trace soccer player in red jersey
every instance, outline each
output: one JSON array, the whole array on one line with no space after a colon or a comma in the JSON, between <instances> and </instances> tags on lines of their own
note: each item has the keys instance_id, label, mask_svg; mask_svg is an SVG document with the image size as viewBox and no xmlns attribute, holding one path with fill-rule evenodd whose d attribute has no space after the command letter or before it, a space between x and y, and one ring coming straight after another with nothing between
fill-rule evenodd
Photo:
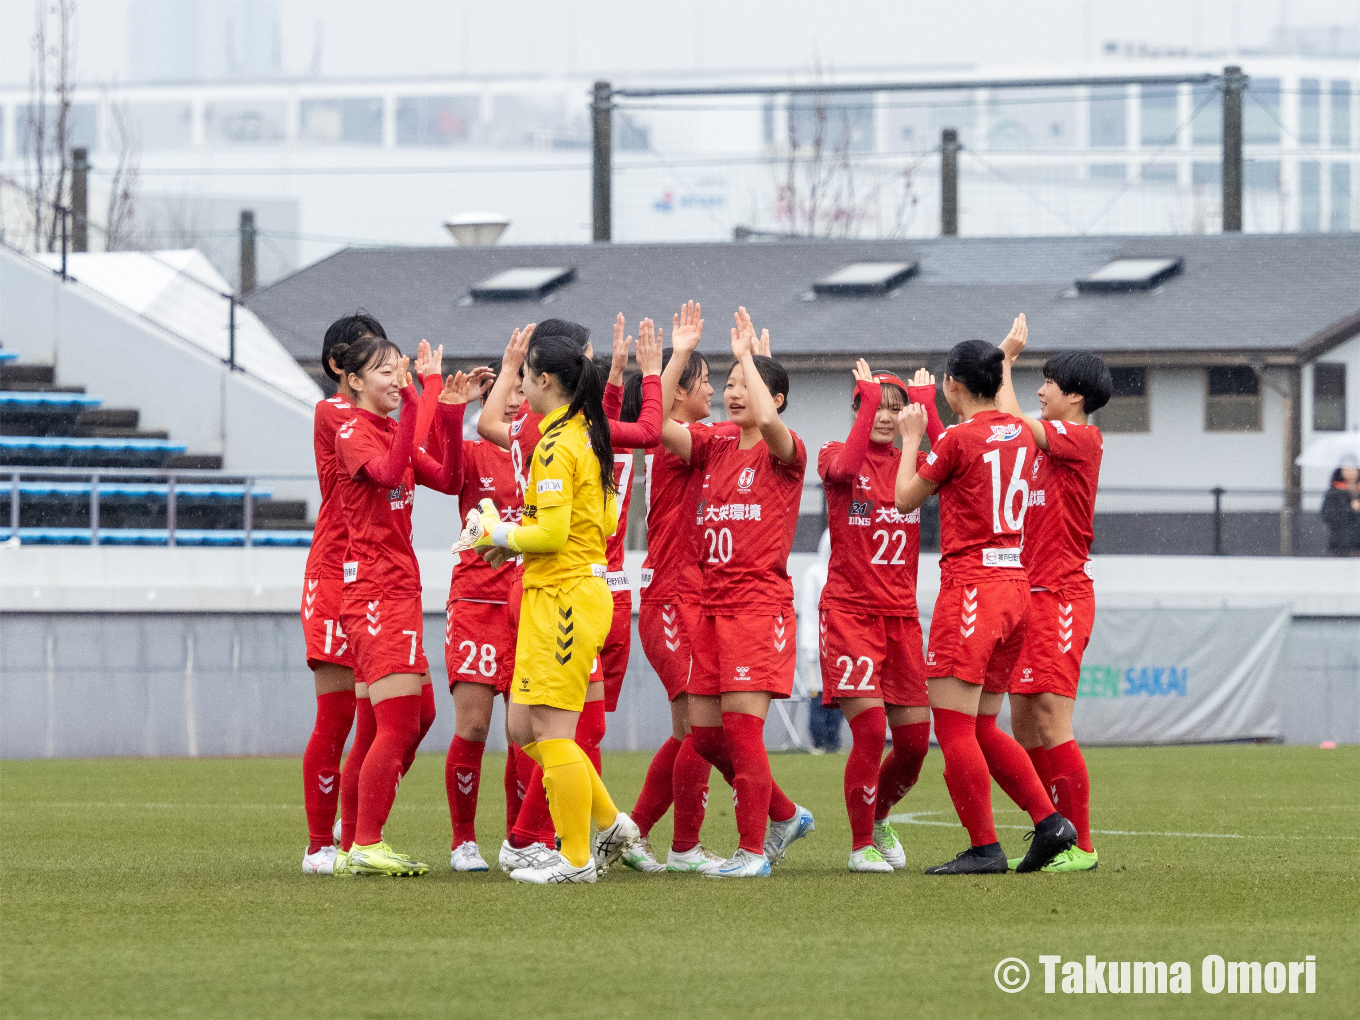
<instances>
[{"instance_id":1,"label":"soccer player in red jersey","mask_svg":"<svg viewBox=\"0 0 1360 1020\"><path fill-rule=\"evenodd\" d=\"M325 372L338 384L337 395L317 403L314 418L314 446L321 500L304 574L303 600L301 610L308 665L313 670L317 701L317 719L303 756L304 798L310 840L303 862L304 874L333 874L336 852L336 815L344 784L340 771L341 754L356 714L356 688L352 647L340 623L343 568L348 541L343 509L336 492L340 471L334 448L336 431L353 415L353 395L336 364L351 344L368 337L387 339L382 326L372 316L358 314L339 318L328 329L323 340L322 361ZM356 741L354 780L373 733L372 714L364 684L357 690L360 725ZM423 379L432 366L439 384L436 356L422 340L416 368ZM417 421L418 434L434 413L430 400L424 400ZM352 815L357 781L348 800Z\"/></svg>"},{"instance_id":2,"label":"soccer player in red jersey","mask_svg":"<svg viewBox=\"0 0 1360 1020\"><path fill-rule=\"evenodd\" d=\"M474 381L460 372L448 379L439 395L435 427L444 439L442 464L416 445L418 398L406 370L408 362L390 341L367 338L350 346L338 363L355 399L355 415L336 432L336 452L342 474L337 490L344 507L349 540L340 620L354 647L357 680L366 683L376 722L376 733L360 768L355 840L335 866L338 874L422 875L428 867L392 850L381 837L400 780L420 740L422 705L430 678L421 642L423 619L419 567L411 542L411 507L416 483L454 495L461 487L461 426L464 404L476 392ZM399 424L387 416L400 404L405 412Z\"/></svg>"},{"instance_id":3,"label":"soccer player in red jersey","mask_svg":"<svg viewBox=\"0 0 1360 1020\"><path fill-rule=\"evenodd\" d=\"M841 708L854 738L845 766L844 792L852 835L849 870L887 873L905 866L905 853L887 818L892 807L915 783L928 748L930 722L921 632L915 596L920 538L920 510L900 514L893 503L898 464L905 454L895 446L898 413L911 401L922 404L931 420L930 435L933 442L943 429L935 409L935 381L925 369L919 370L910 387L893 374L874 374L862 358L855 367L854 423L846 443L828 442L820 451L818 469L824 486L831 543L827 580L819 601L819 640L824 704ZM883 754L889 724L893 735L893 751L885 760ZM926 455L912 450L920 466Z\"/></svg>"},{"instance_id":4,"label":"soccer player in red jersey","mask_svg":"<svg viewBox=\"0 0 1360 1020\"><path fill-rule=\"evenodd\" d=\"M757 337L744 307L731 334L734 362L723 392L729 419L741 429L739 435L699 432L672 421L665 424L662 438L667 449L704 476L695 520L704 528L701 544L703 583L699 620L692 640L697 651L687 688L689 719L699 753L720 770L733 788L740 846L730 859L699 871L714 878L764 877L794 841L814 830L813 815L787 798L774 782L762 734L771 699L790 695L797 655L792 584L786 569L801 502L806 452L801 440L780 420L788 397L788 373L773 359L752 353Z\"/></svg>"},{"instance_id":5,"label":"soccer player in red jersey","mask_svg":"<svg viewBox=\"0 0 1360 1020\"><path fill-rule=\"evenodd\" d=\"M1073 351L1053 356L1043 366L1044 382L1038 391L1041 419L1023 416L1011 382L1011 367L1027 341L1027 324L1022 313L1001 346L1006 358L997 407L1025 421L1039 446L1030 479L1029 508L1025 518L1022 557L1032 591L1026 639L1010 679L1011 726L1017 740L1025 747L1056 808L1073 821L1078 841L1043 868L1047 871L1082 871L1095 869L1098 859L1089 830L1089 781L1084 759L1073 734L1072 721L1082 657L1090 637L1096 607L1090 565L1095 501L1104 439L1088 417L1109 402L1113 381L1103 361L1091 352Z\"/></svg>"},{"instance_id":6,"label":"soccer player in red jersey","mask_svg":"<svg viewBox=\"0 0 1360 1020\"><path fill-rule=\"evenodd\" d=\"M522 496L534 450L541 436L541 418L525 404L507 427L504 422L505 403L514 381L520 378L529 342L535 334L564 336L582 346L588 358L594 356L588 327L556 318L515 331L503 355L501 372L488 395L477 427L481 437L508 449ZM502 846L498 862L503 871L540 866L544 855L554 842L553 826L542 781L542 767L511 744L510 752L516 759L523 799L511 832ZM651 446L659 439L661 423L660 340L649 333L645 338L639 329L638 360L643 372L641 406L637 422L610 421L613 444L626 448ZM602 678L588 684L587 699L578 722L577 741L598 772L601 762L598 746L605 729L605 686ZM517 628L522 589L518 571L508 596L512 627ZM626 365L629 337L624 337L620 321L616 318L615 359L620 353Z\"/></svg>"},{"instance_id":7,"label":"soccer player in red jersey","mask_svg":"<svg viewBox=\"0 0 1360 1020\"><path fill-rule=\"evenodd\" d=\"M996 408L1005 355L996 347L973 339L954 346L948 357L943 387L948 404L962 421L946 430L918 470L915 458L901 458L894 499L899 512L911 513L935 490L940 494L941 544L941 588L932 617L926 665L929 698L937 736L945 759L945 780L960 820L969 831L971 847L949 862L926 870L928 874L1005 873L1008 859L996 838L991 806L990 780L992 776L1036 823L1030 849L1016 871L1036 871L1070 846L1077 836L1071 823L1057 812L1021 745L996 727L994 719L1024 640L1030 588L1019 553L1035 449L1034 437L1022 420ZM913 404L902 410L899 420L905 450L917 447L926 427L925 409Z\"/></svg>"},{"instance_id":8,"label":"soccer player in red jersey","mask_svg":"<svg viewBox=\"0 0 1360 1020\"><path fill-rule=\"evenodd\" d=\"M472 551L462 551L453 568L446 611L445 651L446 669L455 709L455 732L446 757L445 780L453 833L450 867L457 872L485 871L489 868L476 843L475 824L483 754L497 694L508 699L514 660L515 636L507 604L516 573L513 562L494 566ZM460 511L476 507L482 498L492 499L503 521L519 522L522 496L508 451L481 439L462 442L463 484L458 496ZM505 781L507 800L507 835L517 816L521 801L515 754L508 754ZM514 385L506 403L503 421L514 420L523 402L522 390ZM481 387L491 382L491 368L473 376Z\"/></svg>"},{"instance_id":9,"label":"soccer player in red jersey","mask_svg":"<svg viewBox=\"0 0 1360 1020\"><path fill-rule=\"evenodd\" d=\"M645 838L673 802L675 808L673 836L665 867L670 872L696 873L723 861L700 844L700 831L705 814L711 765L696 749L689 721L687 688L693 659L691 641L697 628L702 581L699 547L702 530L692 523L703 475L661 445L646 454L647 551L642 568L638 630L643 650L664 686L671 708L673 734L654 755L631 816ZM690 300L673 318L672 349L662 375L663 399L670 405L669 418L695 434L712 429L739 435L739 427L727 422L714 426L703 422L711 413L713 389L710 385L708 363L697 350L703 327L701 306Z\"/></svg>"}]
</instances>

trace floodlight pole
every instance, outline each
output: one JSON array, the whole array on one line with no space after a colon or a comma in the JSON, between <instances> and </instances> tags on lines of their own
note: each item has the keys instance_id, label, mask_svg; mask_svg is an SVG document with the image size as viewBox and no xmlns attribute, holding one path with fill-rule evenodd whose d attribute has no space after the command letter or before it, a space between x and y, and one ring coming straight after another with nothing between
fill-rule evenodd
<instances>
[{"instance_id":1,"label":"floodlight pole","mask_svg":"<svg viewBox=\"0 0 1360 1020\"><path fill-rule=\"evenodd\" d=\"M239 293L242 298L253 292L256 286L256 230L253 210L246 209L240 211L239 228L239 272L240 276Z\"/></svg>"},{"instance_id":2,"label":"floodlight pole","mask_svg":"<svg viewBox=\"0 0 1360 1020\"><path fill-rule=\"evenodd\" d=\"M1225 66L1222 80L1222 229L1224 233L1242 231L1243 158L1242 153L1242 94L1248 80L1239 66Z\"/></svg>"},{"instance_id":3,"label":"floodlight pole","mask_svg":"<svg viewBox=\"0 0 1360 1020\"><path fill-rule=\"evenodd\" d=\"M89 166L87 148L73 148L72 155L71 197L72 217L72 242L71 247L74 252L88 252L88 192L87 187Z\"/></svg>"},{"instance_id":4,"label":"floodlight pole","mask_svg":"<svg viewBox=\"0 0 1360 1020\"><path fill-rule=\"evenodd\" d=\"M593 240L597 242L607 242L611 240L612 228L612 101L613 91L609 81L595 81L592 108L593 143L592 208Z\"/></svg>"},{"instance_id":5,"label":"floodlight pole","mask_svg":"<svg viewBox=\"0 0 1360 1020\"><path fill-rule=\"evenodd\" d=\"M958 212L957 199L958 177L958 163L957 156L959 149L957 130L953 128L945 128L942 133L941 154L941 236L958 236Z\"/></svg>"}]
</instances>

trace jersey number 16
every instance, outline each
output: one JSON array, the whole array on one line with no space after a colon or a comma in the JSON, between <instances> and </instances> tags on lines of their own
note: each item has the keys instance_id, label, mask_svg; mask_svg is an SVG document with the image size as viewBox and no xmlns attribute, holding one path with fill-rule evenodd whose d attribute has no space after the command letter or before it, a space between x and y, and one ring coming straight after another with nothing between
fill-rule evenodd
<instances>
[{"instance_id":1,"label":"jersey number 16","mask_svg":"<svg viewBox=\"0 0 1360 1020\"><path fill-rule=\"evenodd\" d=\"M997 449L985 453L982 459L990 465L992 488L992 512L994 533L1015 533L1021 531L1028 502L1028 484L1022 474L1028 448L1021 446L1016 449L1015 460L1009 484L1002 497L1002 483L1001 450ZM1003 513L1006 527L1002 523ZM1018 509L1015 505L1018 498Z\"/></svg>"}]
</instances>

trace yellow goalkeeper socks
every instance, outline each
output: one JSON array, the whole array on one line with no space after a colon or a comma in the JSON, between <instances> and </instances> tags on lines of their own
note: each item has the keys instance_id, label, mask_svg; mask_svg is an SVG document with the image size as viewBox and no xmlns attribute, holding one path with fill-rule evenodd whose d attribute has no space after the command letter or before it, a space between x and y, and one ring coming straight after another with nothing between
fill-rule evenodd
<instances>
[{"instance_id":1,"label":"yellow goalkeeper socks","mask_svg":"<svg viewBox=\"0 0 1360 1020\"><path fill-rule=\"evenodd\" d=\"M538 742L531 742L520 747L521 751L527 755L538 764L542 767L543 761L538 749Z\"/></svg>"},{"instance_id":2,"label":"yellow goalkeeper socks","mask_svg":"<svg viewBox=\"0 0 1360 1020\"><path fill-rule=\"evenodd\" d=\"M583 754L588 769L591 788L591 815L596 828L603 830L614 824L619 812L602 780L591 761Z\"/></svg>"},{"instance_id":3,"label":"yellow goalkeeper socks","mask_svg":"<svg viewBox=\"0 0 1360 1020\"><path fill-rule=\"evenodd\" d=\"M574 867L583 867L591 858L590 827L592 812L592 777L595 772L574 739L552 739L535 742L533 755L542 762L544 784L551 816L562 842L561 853ZM600 782L596 775L593 782Z\"/></svg>"}]
</instances>

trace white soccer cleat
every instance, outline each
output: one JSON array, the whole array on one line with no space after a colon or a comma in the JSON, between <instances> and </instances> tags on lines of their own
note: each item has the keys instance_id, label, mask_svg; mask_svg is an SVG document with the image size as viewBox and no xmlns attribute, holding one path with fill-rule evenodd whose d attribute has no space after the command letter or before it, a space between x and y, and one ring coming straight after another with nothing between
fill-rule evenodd
<instances>
[{"instance_id":1,"label":"white soccer cleat","mask_svg":"<svg viewBox=\"0 0 1360 1020\"><path fill-rule=\"evenodd\" d=\"M511 879L521 883L545 885L552 884L595 884L597 877L597 870L594 857L588 859L585 865L578 867L573 865L559 853L553 851L551 860L545 862L541 867L516 869L510 873Z\"/></svg>"},{"instance_id":2,"label":"white soccer cleat","mask_svg":"<svg viewBox=\"0 0 1360 1020\"><path fill-rule=\"evenodd\" d=\"M849 858L848 869L853 872L878 873L891 873L895 870L875 846L871 845L860 849L852 851Z\"/></svg>"},{"instance_id":3,"label":"white soccer cleat","mask_svg":"<svg viewBox=\"0 0 1360 1020\"><path fill-rule=\"evenodd\" d=\"M622 861L625 866L633 870L645 873L661 873L667 871L666 866L658 862L647 838L640 835L635 841L626 847L622 855Z\"/></svg>"},{"instance_id":4,"label":"white soccer cleat","mask_svg":"<svg viewBox=\"0 0 1360 1020\"><path fill-rule=\"evenodd\" d=\"M627 814L619 811L613 824L597 833L594 838L593 856L598 870L603 871L620 859L624 853L640 836L640 830Z\"/></svg>"},{"instance_id":5,"label":"white soccer cleat","mask_svg":"<svg viewBox=\"0 0 1360 1020\"><path fill-rule=\"evenodd\" d=\"M772 866L780 862L793 842L804 837L816 829L813 816L808 809L795 804L795 814L789 819L782 822L769 821L764 844L765 855Z\"/></svg>"},{"instance_id":6,"label":"white soccer cleat","mask_svg":"<svg viewBox=\"0 0 1360 1020\"><path fill-rule=\"evenodd\" d=\"M489 866L480 853L477 843L473 841L465 841L451 851L450 866L454 872L485 872L489 870Z\"/></svg>"},{"instance_id":7,"label":"white soccer cleat","mask_svg":"<svg viewBox=\"0 0 1360 1020\"><path fill-rule=\"evenodd\" d=\"M732 857L720 863L711 870L701 872L704 876L723 879L765 877L771 875L771 865L766 856L739 848Z\"/></svg>"},{"instance_id":8,"label":"white soccer cleat","mask_svg":"<svg viewBox=\"0 0 1360 1020\"><path fill-rule=\"evenodd\" d=\"M672 849L668 852L666 866L667 872L694 873L705 875L712 873L726 859L706 849L702 844L698 844L685 852L678 852Z\"/></svg>"},{"instance_id":9,"label":"white soccer cleat","mask_svg":"<svg viewBox=\"0 0 1360 1020\"><path fill-rule=\"evenodd\" d=\"M885 860L895 870L904 869L906 862L905 850L888 820L874 822L873 837L874 845Z\"/></svg>"},{"instance_id":10,"label":"white soccer cleat","mask_svg":"<svg viewBox=\"0 0 1360 1020\"><path fill-rule=\"evenodd\" d=\"M320 875L333 875L335 867L337 848L333 845L322 847L314 853L305 853L302 863L302 870L303 874Z\"/></svg>"},{"instance_id":11,"label":"white soccer cleat","mask_svg":"<svg viewBox=\"0 0 1360 1020\"><path fill-rule=\"evenodd\" d=\"M503 872L510 873L517 869L543 867L556 852L541 842L535 842L524 848L514 848L507 839L502 844L498 857L498 865Z\"/></svg>"}]
</instances>

